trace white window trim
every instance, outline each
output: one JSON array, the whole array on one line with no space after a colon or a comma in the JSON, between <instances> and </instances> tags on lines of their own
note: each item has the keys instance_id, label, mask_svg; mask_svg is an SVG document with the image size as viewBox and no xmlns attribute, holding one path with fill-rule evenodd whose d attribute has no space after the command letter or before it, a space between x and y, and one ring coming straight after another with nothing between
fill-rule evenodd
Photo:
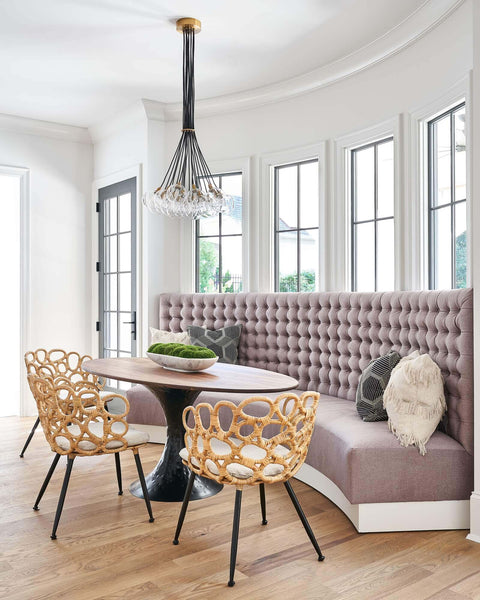
<instances>
[{"instance_id":1,"label":"white window trim","mask_svg":"<svg viewBox=\"0 0 480 600\"><path fill-rule=\"evenodd\" d=\"M331 249L331 254L336 256L334 273L332 272L328 288L340 291L351 290L352 269L351 258L351 202L350 195L351 151L355 149L388 137L393 137L394 151L394 221L395 243L395 289L403 289L405 285L405 276L401 259L404 255L405 244L404 219L404 196L400 182L403 177L403 164L402 139L400 135L402 124L402 115L373 126L335 139L332 150L333 154L332 159L334 175L335 199L332 206L333 220L333 241Z\"/></svg>"},{"instance_id":2,"label":"white window trim","mask_svg":"<svg viewBox=\"0 0 480 600\"><path fill-rule=\"evenodd\" d=\"M430 103L414 110L410 114L410 188L411 207L412 237L415 247L413 254L412 271L412 289L429 289L429 242L428 219L428 122L439 115L465 100L465 124L467 163L466 190L467 216L467 250L468 254L467 275L467 287L472 285L472 251L471 228L468 224L472 222L472 204L470 200L471 178L471 71L469 75L463 78L442 95Z\"/></svg>"},{"instance_id":3,"label":"white window trim","mask_svg":"<svg viewBox=\"0 0 480 600\"><path fill-rule=\"evenodd\" d=\"M254 288L251 281L250 258L249 248L250 240L254 240L254 235L250 235L251 222L249 196L250 184L250 156L230 159L218 160L206 160L212 174L224 174L242 172L242 269L243 291L247 292ZM195 220L182 219L180 230L181 241L180 250L181 278L181 293L195 293L195 270L196 266L195 247Z\"/></svg>"},{"instance_id":4,"label":"white window trim","mask_svg":"<svg viewBox=\"0 0 480 600\"><path fill-rule=\"evenodd\" d=\"M20 373L24 368L23 353L32 350L30 343L30 310L31 304L30 251L30 172L28 168L4 165L0 165L0 174L16 177L19 179L20 189L20 249L21 253L19 258L20 264L20 329L19 333L20 339ZM36 414L36 409L25 378L22 378L20 385L19 411L21 416L30 416Z\"/></svg>"},{"instance_id":5,"label":"white window trim","mask_svg":"<svg viewBox=\"0 0 480 600\"><path fill-rule=\"evenodd\" d=\"M142 356L143 348L146 347L146 342L149 338L148 331L148 294L144 292L143 282L148 280L147 262L148 252L148 235L147 220L143 218L144 207L142 200L143 189L142 176L142 164L137 164L93 181L92 188L91 218L92 228L91 284L92 294L91 313L92 317L91 342L91 355L94 357L98 356L99 344L99 334L96 330L95 323L100 320L99 309L99 293L98 274L95 270L99 255L98 215L96 211L96 205L98 201L98 193L100 189L131 178L136 177L136 190L137 194L136 219L137 234L136 238L137 276L136 288L137 300L137 329L136 352L137 356Z\"/></svg>"},{"instance_id":6,"label":"white window trim","mask_svg":"<svg viewBox=\"0 0 480 600\"><path fill-rule=\"evenodd\" d=\"M327 142L320 142L316 144L286 150L269 154L261 155L258 160L258 187L256 196L259 200L256 207L257 232L258 245L256 249L259 260L257 261L258 269L257 289L261 292L270 292L274 290L275 283L274 218L275 209L274 186L274 167L314 159L318 159L319 169L318 189L319 209L319 240L318 249L319 283L318 288L320 292L326 290L327 265L329 264L327 252L328 214L326 205L328 172L326 161Z\"/></svg>"}]
</instances>

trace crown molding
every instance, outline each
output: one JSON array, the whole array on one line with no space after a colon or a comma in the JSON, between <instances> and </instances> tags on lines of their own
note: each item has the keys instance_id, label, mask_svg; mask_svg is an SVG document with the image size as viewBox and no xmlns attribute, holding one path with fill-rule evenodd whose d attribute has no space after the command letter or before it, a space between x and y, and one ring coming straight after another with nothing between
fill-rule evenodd
<instances>
[{"instance_id":1,"label":"crown molding","mask_svg":"<svg viewBox=\"0 0 480 600\"><path fill-rule=\"evenodd\" d=\"M356 51L329 64L309 72L281 82L241 92L196 101L196 116L203 117L253 108L303 95L348 78L394 55L419 40L444 20L466 0L427 0L410 16L380 37ZM182 103L163 104L164 118L168 121L180 120L182 112Z\"/></svg>"},{"instance_id":2,"label":"crown molding","mask_svg":"<svg viewBox=\"0 0 480 600\"><path fill-rule=\"evenodd\" d=\"M129 127L145 123L149 120L165 121L165 104L153 100L141 99L136 102L123 111L115 115L111 118L91 126L88 129L92 142L96 143L112 135Z\"/></svg>"},{"instance_id":3,"label":"crown molding","mask_svg":"<svg viewBox=\"0 0 480 600\"><path fill-rule=\"evenodd\" d=\"M87 128L34 119L8 114L0 114L0 130L26 134L81 143L91 143L91 139Z\"/></svg>"}]
</instances>

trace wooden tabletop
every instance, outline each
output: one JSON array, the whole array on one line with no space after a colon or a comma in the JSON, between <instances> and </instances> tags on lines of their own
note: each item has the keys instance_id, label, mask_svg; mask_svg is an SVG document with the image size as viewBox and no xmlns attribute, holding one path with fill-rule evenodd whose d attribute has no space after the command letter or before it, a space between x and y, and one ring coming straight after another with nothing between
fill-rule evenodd
<instances>
[{"instance_id":1,"label":"wooden tabletop","mask_svg":"<svg viewBox=\"0 0 480 600\"><path fill-rule=\"evenodd\" d=\"M108 378L141 384L152 384L169 388L184 389L199 389L207 391L241 392L250 393L276 392L293 389L298 386L298 381L291 377L271 371L244 366L221 363L217 363L205 371L190 373L176 372L165 369L148 358L104 358L83 362L82 367L85 371Z\"/></svg>"}]
</instances>

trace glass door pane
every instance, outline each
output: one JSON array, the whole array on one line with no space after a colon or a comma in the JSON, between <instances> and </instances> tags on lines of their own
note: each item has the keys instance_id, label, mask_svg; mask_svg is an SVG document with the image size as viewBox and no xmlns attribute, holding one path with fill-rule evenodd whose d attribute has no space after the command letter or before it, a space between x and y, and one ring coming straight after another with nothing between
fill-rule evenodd
<instances>
[{"instance_id":1,"label":"glass door pane","mask_svg":"<svg viewBox=\"0 0 480 600\"><path fill-rule=\"evenodd\" d=\"M99 276L99 319L97 326L99 333L99 357L127 357L136 355L136 230L136 177L99 190L98 206L99 222L99 245L100 253L98 266ZM125 383L109 380L106 385L113 389L125 389Z\"/></svg>"}]
</instances>

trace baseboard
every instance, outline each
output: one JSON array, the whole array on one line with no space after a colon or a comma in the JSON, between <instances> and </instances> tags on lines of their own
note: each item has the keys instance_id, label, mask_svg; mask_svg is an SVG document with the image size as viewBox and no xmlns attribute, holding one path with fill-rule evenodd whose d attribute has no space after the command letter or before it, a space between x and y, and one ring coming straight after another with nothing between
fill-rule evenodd
<instances>
[{"instance_id":1,"label":"baseboard","mask_svg":"<svg viewBox=\"0 0 480 600\"><path fill-rule=\"evenodd\" d=\"M475 542L480 543L480 492L474 491L471 496L470 501L470 532L466 539L468 539Z\"/></svg>"},{"instance_id":2,"label":"baseboard","mask_svg":"<svg viewBox=\"0 0 480 600\"><path fill-rule=\"evenodd\" d=\"M470 525L470 500L455 501L405 502L352 504L345 496L338 486L324 475L309 465L304 464L298 472L296 478L317 490L328 498L342 510L360 533L367 532L411 531L432 530L468 529Z\"/></svg>"},{"instance_id":3,"label":"baseboard","mask_svg":"<svg viewBox=\"0 0 480 600\"><path fill-rule=\"evenodd\" d=\"M166 426L159 426L143 424L128 424L138 430L145 432L149 434L151 443L165 444L166 440L166 433L167 429Z\"/></svg>"}]
</instances>

